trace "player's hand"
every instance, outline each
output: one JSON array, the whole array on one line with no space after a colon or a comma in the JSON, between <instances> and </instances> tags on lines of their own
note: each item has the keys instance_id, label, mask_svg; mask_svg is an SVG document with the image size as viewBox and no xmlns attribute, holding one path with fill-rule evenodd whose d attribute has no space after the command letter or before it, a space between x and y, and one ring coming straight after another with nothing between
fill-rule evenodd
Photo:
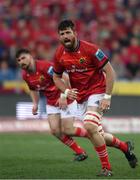
<instances>
[{"instance_id":1,"label":"player's hand","mask_svg":"<svg viewBox=\"0 0 140 180\"><path fill-rule=\"evenodd\" d=\"M37 115L38 113L37 114L38 109L38 105L36 104L34 104L32 109L32 113L33 115Z\"/></svg>"},{"instance_id":2,"label":"player's hand","mask_svg":"<svg viewBox=\"0 0 140 180\"><path fill-rule=\"evenodd\" d=\"M72 100L76 100L78 95L78 89L74 88L72 89L67 89L67 93L65 90L66 93L65 93L68 98Z\"/></svg>"},{"instance_id":3,"label":"player's hand","mask_svg":"<svg viewBox=\"0 0 140 180\"><path fill-rule=\"evenodd\" d=\"M100 112L106 113L104 112L106 112L110 109L111 99L102 99L99 104L99 108Z\"/></svg>"},{"instance_id":4,"label":"player's hand","mask_svg":"<svg viewBox=\"0 0 140 180\"><path fill-rule=\"evenodd\" d=\"M67 107L67 99L64 94L61 94L61 95L58 102L59 104L59 108L65 110Z\"/></svg>"}]
</instances>

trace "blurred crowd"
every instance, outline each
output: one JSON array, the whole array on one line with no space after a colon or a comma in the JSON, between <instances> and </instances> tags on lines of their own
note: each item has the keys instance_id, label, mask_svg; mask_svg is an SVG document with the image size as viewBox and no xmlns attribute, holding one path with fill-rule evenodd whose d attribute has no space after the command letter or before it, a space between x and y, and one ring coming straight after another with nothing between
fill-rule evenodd
<instances>
[{"instance_id":1,"label":"blurred crowd","mask_svg":"<svg viewBox=\"0 0 140 180\"><path fill-rule=\"evenodd\" d=\"M69 18L75 21L79 38L96 44L108 55L113 66L117 74L117 80L140 80L140 0L0 0L0 82L7 80L20 80L20 73L15 60L15 53L18 48L22 47L29 48L37 58L44 59L53 59L54 52L58 44L57 29L57 25L62 19Z\"/></svg>"}]
</instances>

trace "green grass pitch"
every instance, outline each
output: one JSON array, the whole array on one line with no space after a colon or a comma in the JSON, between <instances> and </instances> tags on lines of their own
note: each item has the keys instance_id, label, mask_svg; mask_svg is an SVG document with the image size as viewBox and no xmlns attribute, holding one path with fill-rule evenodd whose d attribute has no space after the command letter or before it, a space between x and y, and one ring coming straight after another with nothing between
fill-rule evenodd
<instances>
[{"instance_id":1,"label":"green grass pitch","mask_svg":"<svg viewBox=\"0 0 140 180\"><path fill-rule=\"evenodd\" d=\"M100 164L96 154L90 142L83 138L75 138L78 143L84 148L85 148L90 158L82 162L73 162L73 152L67 147L62 144L57 139L52 136L46 134L40 133L20 133L18 134L0 134L0 179L97 179L96 175L100 169ZM108 148L109 155L113 170L114 176L108 179L140 179L140 169L138 165L136 169L131 169L128 164L125 158L123 153L118 150L114 148ZM135 152L137 155L138 159L140 159L140 134L121 134L117 136L123 140L133 140L135 144Z\"/></svg>"}]
</instances>

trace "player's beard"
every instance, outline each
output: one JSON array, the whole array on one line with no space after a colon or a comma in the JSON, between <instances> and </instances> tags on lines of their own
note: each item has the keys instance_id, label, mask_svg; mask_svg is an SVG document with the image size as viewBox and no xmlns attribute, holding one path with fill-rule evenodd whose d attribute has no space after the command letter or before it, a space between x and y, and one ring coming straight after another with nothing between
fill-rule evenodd
<instances>
[{"instance_id":1,"label":"player's beard","mask_svg":"<svg viewBox=\"0 0 140 180\"><path fill-rule=\"evenodd\" d=\"M21 68L28 71L29 69L29 64L23 64L22 63Z\"/></svg>"},{"instance_id":2,"label":"player's beard","mask_svg":"<svg viewBox=\"0 0 140 180\"><path fill-rule=\"evenodd\" d=\"M71 50L75 49L75 41L76 41L74 37L73 39L69 40L71 39L64 40L62 43L66 49Z\"/></svg>"},{"instance_id":3,"label":"player's beard","mask_svg":"<svg viewBox=\"0 0 140 180\"><path fill-rule=\"evenodd\" d=\"M26 70L27 69L27 65L26 64L22 64L21 67L22 69Z\"/></svg>"}]
</instances>

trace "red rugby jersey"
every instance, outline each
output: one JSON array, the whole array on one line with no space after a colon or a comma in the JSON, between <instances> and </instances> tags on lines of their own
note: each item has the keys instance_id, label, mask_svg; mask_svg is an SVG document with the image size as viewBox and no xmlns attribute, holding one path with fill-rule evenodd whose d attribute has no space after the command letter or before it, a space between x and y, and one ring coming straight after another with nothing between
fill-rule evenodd
<instances>
[{"instance_id":1,"label":"red rugby jersey","mask_svg":"<svg viewBox=\"0 0 140 180\"><path fill-rule=\"evenodd\" d=\"M55 86L52 78L53 72L53 68L51 63L45 60L36 60L35 63L36 68L35 72L32 72L30 73L24 70L22 70L22 76L24 80L25 80L28 85L28 86L31 90L42 91L47 98L47 104L55 106L59 106L55 104L60 96L60 90Z\"/></svg>"},{"instance_id":2,"label":"red rugby jersey","mask_svg":"<svg viewBox=\"0 0 140 180\"><path fill-rule=\"evenodd\" d=\"M77 88L79 93L77 101L81 103L86 100L87 100L90 95L95 94L104 93L105 91L106 86L105 77L102 69L104 65L108 62L108 59L106 55L94 44L89 43L84 41L79 41L78 46L74 51L70 51L66 50L61 44L58 48L55 55L54 67L54 71L59 74L60 74L64 71L66 71L69 75L72 88Z\"/></svg>"}]
</instances>

